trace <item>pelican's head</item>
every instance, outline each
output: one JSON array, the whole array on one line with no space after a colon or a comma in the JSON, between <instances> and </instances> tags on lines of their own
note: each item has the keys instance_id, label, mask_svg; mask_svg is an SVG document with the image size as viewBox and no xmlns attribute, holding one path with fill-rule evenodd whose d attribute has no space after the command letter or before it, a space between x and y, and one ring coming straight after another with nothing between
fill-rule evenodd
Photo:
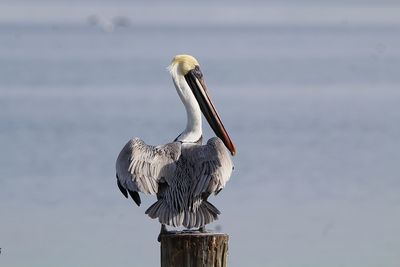
<instances>
[{"instance_id":1,"label":"pelican's head","mask_svg":"<svg viewBox=\"0 0 400 267\"><path fill-rule=\"evenodd\" d=\"M176 68L178 74L185 76L190 70L195 69L196 66L200 66L199 65L198 61L192 56L190 55L176 55L173 59L169 67L169 69L170 71L175 68Z\"/></svg>"},{"instance_id":2,"label":"pelican's head","mask_svg":"<svg viewBox=\"0 0 400 267\"><path fill-rule=\"evenodd\" d=\"M173 59L169 67L168 68L173 78L183 82L183 84L179 82L175 82L176 86L181 90L185 88L190 88L191 94L193 94L203 114L216 135L221 139L232 155L235 155L236 149L227 132L214 106L208 93L207 87L204 81L203 76L198 62L192 55L176 55Z\"/></svg>"}]
</instances>

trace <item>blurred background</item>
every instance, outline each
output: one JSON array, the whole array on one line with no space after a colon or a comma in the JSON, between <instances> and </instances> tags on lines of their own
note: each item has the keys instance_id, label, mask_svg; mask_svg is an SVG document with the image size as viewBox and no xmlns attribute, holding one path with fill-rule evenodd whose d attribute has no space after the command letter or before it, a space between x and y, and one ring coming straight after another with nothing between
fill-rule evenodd
<instances>
[{"instance_id":1,"label":"blurred background","mask_svg":"<svg viewBox=\"0 0 400 267\"><path fill-rule=\"evenodd\" d=\"M190 53L198 58L211 94L224 123L237 147L239 153L234 157L235 171L225 190L210 201L222 211L221 219L208 227L230 234L229 266L319 267L400 266L400 232L400 6L398 1L379 0L317 1L170 1L40 0L32 1L0 0L0 266L66 266L159 266L158 222L147 217L144 212L155 198L143 196L144 204L139 208L122 196L116 185L114 163L121 148L132 137L137 136L152 144L162 144L172 140L185 128L185 113L166 68L175 54ZM213 134L205 122L205 139Z\"/></svg>"}]
</instances>

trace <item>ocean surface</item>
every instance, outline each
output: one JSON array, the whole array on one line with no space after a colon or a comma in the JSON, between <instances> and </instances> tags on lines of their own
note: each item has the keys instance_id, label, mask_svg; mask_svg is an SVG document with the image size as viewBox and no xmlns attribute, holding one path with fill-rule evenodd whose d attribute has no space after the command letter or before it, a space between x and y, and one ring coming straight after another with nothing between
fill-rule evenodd
<instances>
[{"instance_id":1,"label":"ocean surface","mask_svg":"<svg viewBox=\"0 0 400 267\"><path fill-rule=\"evenodd\" d=\"M0 267L159 266L158 222L147 217L143 212L156 198L142 195L143 204L139 208L121 195L116 185L114 163L121 148L132 137L140 137L150 144L162 144L173 140L185 127L185 112L166 69L175 54L188 53L197 57L217 109L238 150L234 158L235 170L225 189L218 196L209 198L222 212L219 220L208 227L230 234L229 266L320 267L397 267L400 263L400 18L400 6L394 1L337 1L333 4L320 1L287 1L255 2L225 1L140 3L129 1L41 1L1 1L0 7ZM206 141L213 134L204 123Z\"/></svg>"}]
</instances>

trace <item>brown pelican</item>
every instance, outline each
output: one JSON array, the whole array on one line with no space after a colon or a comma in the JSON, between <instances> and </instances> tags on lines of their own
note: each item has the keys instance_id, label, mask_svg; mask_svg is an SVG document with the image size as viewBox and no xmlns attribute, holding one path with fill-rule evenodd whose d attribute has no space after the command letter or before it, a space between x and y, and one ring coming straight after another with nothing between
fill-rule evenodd
<instances>
[{"instance_id":1,"label":"brown pelican","mask_svg":"<svg viewBox=\"0 0 400 267\"><path fill-rule=\"evenodd\" d=\"M164 145L156 146L148 145L138 138L134 138L125 145L120 153L116 162L116 170L117 184L123 195L128 199L128 193L136 204L140 206L141 200L138 192L157 195L157 201L147 209L146 213L153 219L157 218L161 224L161 233L167 232L166 225L176 227L197 228L201 231L205 231L204 226L217 219L220 211L207 200L211 193L217 194L222 190L229 179L233 169L233 164L226 148L235 156L236 150L209 96L198 61L190 55L176 55L168 68L177 91L185 107L187 115L187 124L185 130L172 142ZM201 111L217 136L208 140L207 144L202 145L202 124Z\"/></svg>"}]
</instances>

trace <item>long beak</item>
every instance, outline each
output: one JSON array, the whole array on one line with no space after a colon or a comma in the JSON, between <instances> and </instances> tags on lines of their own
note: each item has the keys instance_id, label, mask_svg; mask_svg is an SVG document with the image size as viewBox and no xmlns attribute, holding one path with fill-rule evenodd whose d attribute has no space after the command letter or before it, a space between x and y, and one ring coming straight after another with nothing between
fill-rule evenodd
<instances>
[{"instance_id":1,"label":"long beak","mask_svg":"<svg viewBox=\"0 0 400 267\"><path fill-rule=\"evenodd\" d=\"M236 149L227 132L211 100L205 83L203 79L203 76L198 65L196 68L188 72L185 76L185 78L195 97L198 103L203 114L216 135L221 139L232 155L236 155Z\"/></svg>"}]
</instances>

